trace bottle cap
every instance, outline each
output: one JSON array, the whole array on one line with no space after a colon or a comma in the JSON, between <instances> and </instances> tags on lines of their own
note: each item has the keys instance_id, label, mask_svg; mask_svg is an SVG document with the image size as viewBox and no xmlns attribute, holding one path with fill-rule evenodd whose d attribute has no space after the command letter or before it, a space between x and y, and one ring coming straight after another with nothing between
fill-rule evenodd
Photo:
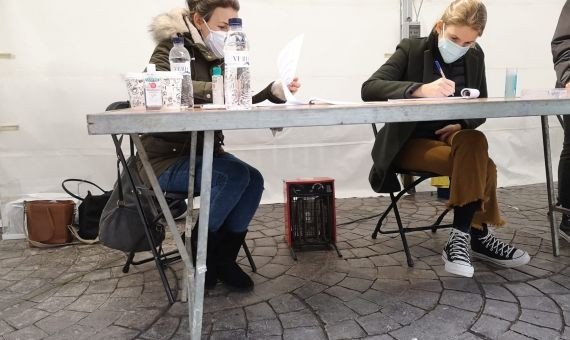
<instances>
[{"instance_id":1,"label":"bottle cap","mask_svg":"<svg viewBox=\"0 0 570 340\"><path fill-rule=\"evenodd\" d=\"M156 72L156 65L154 64L148 64L146 69L147 73Z\"/></svg>"},{"instance_id":2,"label":"bottle cap","mask_svg":"<svg viewBox=\"0 0 570 340\"><path fill-rule=\"evenodd\" d=\"M181 37L174 37L172 40L173 44L183 44L183 38Z\"/></svg>"},{"instance_id":3,"label":"bottle cap","mask_svg":"<svg viewBox=\"0 0 570 340\"><path fill-rule=\"evenodd\" d=\"M240 18L230 18L229 21L229 25L232 26L242 26L242 19Z\"/></svg>"},{"instance_id":4,"label":"bottle cap","mask_svg":"<svg viewBox=\"0 0 570 340\"><path fill-rule=\"evenodd\" d=\"M217 66L216 65L213 69L213 75L216 76L221 76L222 72L221 67Z\"/></svg>"}]
</instances>

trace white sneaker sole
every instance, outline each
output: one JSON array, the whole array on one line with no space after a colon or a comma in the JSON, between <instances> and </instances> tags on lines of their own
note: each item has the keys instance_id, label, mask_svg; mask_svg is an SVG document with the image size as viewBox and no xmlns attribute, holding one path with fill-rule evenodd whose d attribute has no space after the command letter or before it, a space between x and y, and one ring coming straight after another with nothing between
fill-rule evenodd
<instances>
[{"instance_id":1,"label":"white sneaker sole","mask_svg":"<svg viewBox=\"0 0 570 340\"><path fill-rule=\"evenodd\" d=\"M449 273L453 274L470 278L474 275L474 270L473 266L471 266L460 264L454 263L448 260L445 251L443 251L442 254L442 258L445 264L445 271Z\"/></svg>"},{"instance_id":2,"label":"white sneaker sole","mask_svg":"<svg viewBox=\"0 0 570 340\"><path fill-rule=\"evenodd\" d=\"M527 264L530 260L530 255L526 252L521 256L515 259L509 260L500 260L489 257L483 254L478 253L474 251L471 252L473 256L482 260L490 262L502 267L509 268L513 268L521 266Z\"/></svg>"}]
</instances>

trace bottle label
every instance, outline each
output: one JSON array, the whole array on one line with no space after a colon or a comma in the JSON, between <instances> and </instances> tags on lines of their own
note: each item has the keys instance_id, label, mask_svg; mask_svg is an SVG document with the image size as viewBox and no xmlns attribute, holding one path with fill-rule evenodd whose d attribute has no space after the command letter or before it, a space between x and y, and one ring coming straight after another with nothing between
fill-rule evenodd
<instances>
[{"instance_id":1,"label":"bottle label","mask_svg":"<svg viewBox=\"0 0 570 340\"><path fill-rule=\"evenodd\" d=\"M190 62L186 62L182 63L170 63L170 65L171 71L175 72L179 72L183 74L185 73L189 73L191 72L190 67Z\"/></svg>"},{"instance_id":2,"label":"bottle label","mask_svg":"<svg viewBox=\"0 0 570 340\"><path fill-rule=\"evenodd\" d=\"M230 67L250 67L250 63L249 52L247 51L226 51L225 54L225 58L224 60L226 65Z\"/></svg>"}]
</instances>

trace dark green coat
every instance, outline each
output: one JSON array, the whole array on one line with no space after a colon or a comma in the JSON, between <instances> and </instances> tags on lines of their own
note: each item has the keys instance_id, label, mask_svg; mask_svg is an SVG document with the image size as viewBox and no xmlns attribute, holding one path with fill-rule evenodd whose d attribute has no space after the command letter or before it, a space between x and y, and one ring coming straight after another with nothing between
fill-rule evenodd
<instances>
[{"instance_id":1,"label":"dark green coat","mask_svg":"<svg viewBox=\"0 0 570 340\"><path fill-rule=\"evenodd\" d=\"M566 1L561 13L551 45L554 65L557 77L557 87L565 87L566 84L570 82L570 1Z\"/></svg>"},{"instance_id":2,"label":"dark green coat","mask_svg":"<svg viewBox=\"0 0 570 340\"><path fill-rule=\"evenodd\" d=\"M195 104L212 103L212 69L216 66L223 66L223 59L218 58L206 48L202 41L194 42L191 31L197 39L201 39L197 30L191 25L185 12L172 12L167 15L162 15L162 25L154 30L161 30L158 35L162 37L152 54L149 63L155 64L157 71L170 71L169 53L173 45L171 38L164 36L174 33L183 37L185 47L194 59L191 63L191 73L193 81ZM166 133L144 134L141 139L149 158L151 164L157 176L181 159L189 157L190 147L190 132L181 132L179 133ZM261 102L267 99L276 103L282 103L282 101L271 93L271 84L259 93L253 96L253 103ZM224 137L221 131L216 131L214 153L219 154L223 152L222 148ZM203 133L198 133L197 154L201 156L203 148ZM142 162L137 163L143 181L148 184L148 180L142 168ZM156 39L158 33L154 32ZM165 17L168 21L164 24ZM182 32L180 28L185 28Z\"/></svg>"},{"instance_id":3,"label":"dark green coat","mask_svg":"<svg viewBox=\"0 0 570 340\"><path fill-rule=\"evenodd\" d=\"M421 83L426 84L436 80L440 77L434 73L434 63L437 45L437 33L432 33L429 37L412 39L405 39L398 45L394 54L363 84L361 93L363 101L385 101L389 99L405 99L406 92L410 87ZM387 123L378 133L371 153L374 164L370 172L369 180L374 192L394 192L400 190L400 185L394 172L392 163L410 137L416 126L417 122L406 122L404 123ZM465 56L465 75L466 87L480 89L480 97L488 97L486 82L484 58L484 53L477 43ZM474 119L472 120L459 120L464 129L474 129L484 123L485 119Z\"/></svg>"}]
</instances>

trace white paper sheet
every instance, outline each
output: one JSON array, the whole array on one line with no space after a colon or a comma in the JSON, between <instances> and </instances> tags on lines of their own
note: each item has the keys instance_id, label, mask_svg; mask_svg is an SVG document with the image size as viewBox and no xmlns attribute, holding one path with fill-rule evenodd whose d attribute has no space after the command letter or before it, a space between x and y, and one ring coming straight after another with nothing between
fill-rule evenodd
<instances>
[{"instance_id":1,"label":"white paper sheet","mask_svg":"<svg viewBox=\"0 0 570 340\"><path fill-rule=\"evenodd\" d=\"M294 95L289 91L288 86L294 79L304 39L304 34L301 34L286 45L279 54L277 60L277 66L281 82L286 99L287 104L307 104L296 99Z\"/></svg>"}]
</instances>

